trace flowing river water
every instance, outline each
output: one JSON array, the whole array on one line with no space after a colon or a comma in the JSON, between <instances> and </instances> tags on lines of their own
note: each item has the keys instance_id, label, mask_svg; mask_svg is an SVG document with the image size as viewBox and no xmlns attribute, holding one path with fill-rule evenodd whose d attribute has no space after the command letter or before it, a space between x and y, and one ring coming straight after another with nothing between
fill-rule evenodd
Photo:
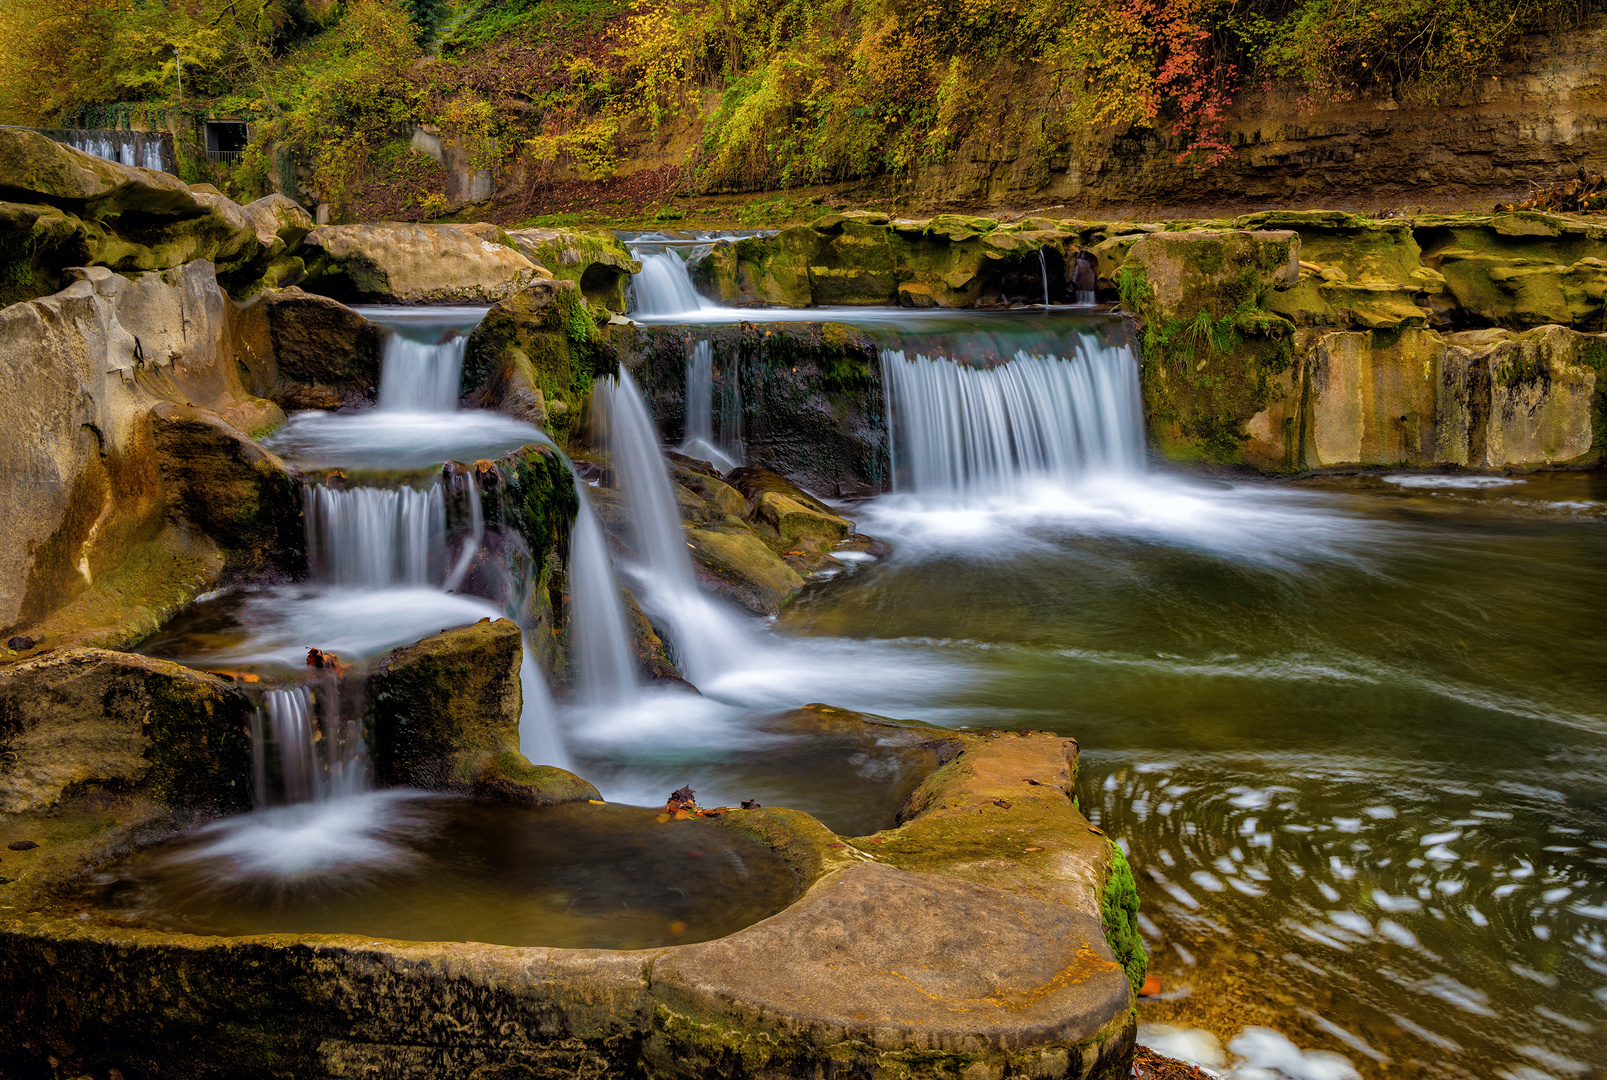
<instances>
[{"instance_id":1,"label":"flowing river water","mask_svg":"<svg viewBox=\"0 0 1607 1080\"><path fill-rule=\"evenodd\" d=\"M1167 471L1145 461L1135 362L1113 320L1054 308L1023 314L720 310L695 296L674 247L646 243L637 314L646 321L696 325L760 318L854 319L882 339L896 490L843 511L893 550L815 580L769 623L726 609L694 586L653 425L627 373L597 394L636 539L612 568L596 518L584 511L574 533L577 683L552 701L538 671L526 664L525 751L533 760L569 764L614 802L654 805L685 783L714 806L752 799L809 810L845 836L886 828L912 778L897 756L853 734L798 726L796 706L817 702L943 725L1050 730L1082 741L1081 806L1130 856L1144 902L1142 925L1164 993L1139 1005L1145 1040L1243 1077L1397 1076L1542 1078L1599 1075L1607 1048L1607 477L1571 472L1516 478L1385 476L1225 483ZM309 488L313 581L212 599L145 647L180 659L297 665L307 644L361 657L507 608L451 589L483 531L443 482L347 479L340 489ZM378 408L348 416L299 415L274 445L305 469L415 469L489 455L542 436L501 416L455 411L448 365L475 318L386 312L395 330ZM462 823L477 813L342 789L316 819L275 824L272 806L200 843L242 849L279 870L319 853L323 866L408 865L423 817ZM455 910L485 904L483 939L514 940L520 868L484 854L488 885L398 900L386 926L424 936ZM614 573L673 640L697 693L632 679ZM687 384L723 403L696 403L696 438L728 458L741 454L730 394L694 347ZM274 699L274 776L295 776L313 713L298 701ZM555 944L609 941L602 916L537 937ZM615 888L605 865L574 871L594 891ZM423 882L453 877L451 854L415 873ZM695 933L714 937L742 921L718 911ZM295 930L341 922L314 902ZM621 820L613 842L634 852L633 824ZM662 929L621 932L633 944L662 940ZM232 926L267 926L248 912Z\"/></svg>"}]
</instances>

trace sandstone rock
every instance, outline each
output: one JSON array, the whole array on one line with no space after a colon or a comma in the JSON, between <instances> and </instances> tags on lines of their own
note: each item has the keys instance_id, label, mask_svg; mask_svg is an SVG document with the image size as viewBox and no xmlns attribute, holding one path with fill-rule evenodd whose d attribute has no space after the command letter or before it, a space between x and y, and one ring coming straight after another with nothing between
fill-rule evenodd
<instances>
[{"instance_id":1,"label":"sandstone rock","mask_svg":"<svg viewBox=\"0 0 1607 1080\"><path fill-rule=\"evenodd\" d=\"M217 415L192 406L161 402L152 409L155 448L173 513L203 530L224 549L232 569L256 573L274 567L291 573L306 566L305 534L302 526L298 487L285 463Z\"/></svg>"},{"instance_id":2,"label":"sandstone rock","mask_svg":"<svg viewBox=\"0 0 1607 1080\"><path fill-rule=\"evenodd\" d=\"M373 717L372 740L374 770L380 782L467 793L480 797L545 805L599 798L596 788L562 769L533 765L519 753L521 690L522 635L516 623L504 619L446 631L390 653L375 664L369 683Z\"/></svg>"},{"instance_id":3,"label":"sandstone rock","mask_svg":"<svg viewBox=\"0 0 1607 1080\"><path fill-rule=\"evenodd\" d=\"M807 540L835 542L844 538L852 531L852 523L834 514L822 513L787 496L776 492L766 492L759 497L758 516L778 531L782 538L792 544Z\"/></svg>"},{"instance_id":4,"label":"sandstone rock","mask_svg":"<svg viewBox=\"0 0 1607 1080\"><path fill-rule=\"evenodd\" d=\"M21 813L49 808L77 789L92 784L120 790L142 790L171 807L209 806L229 812L250 808L250 703L227 681L158 659L97 649L65 648L0 667L0 737L16 756L0 758L0 813Z\"/></svg>"},{"instance_id":5,"label":"sandstone rock","mask_svg":"<svg viewBox=\"0 0 1607 1080\"><path fill-rule=\"evenodd\" d=\"M264 290L236 315L233 322L235 349L248 376L252 392L271 399L287 409L329 409L369 403L377 392L385 331L337 301L293 287Z\"/></svg>"},{"instance_id":6,"label":"sandstone rock","mask_svg":"<svg viewBox=\"0 0 1607 1080\"><path fill-rule=\"evenodd\" d=\"M0 421L12 435L0 444L0 469L11 481L0 490L0 629L35 625L140 555L147 581L143 589L119 587L113 600L120 617L143 622L183 599L182 592L202 583L211 559L197 540L172 537L158 541L167 526L169 503L153 442L150 409L159 399L266 416L241 383L227 332L228 302L215 282L212 265L200 260L175 270L126 278L99 267L82 271L81 279L55 295L0 309ZM86 611L78 628L88 633L94 616Z\"/></svg>"},{"instance_id":7,"label":"sandstone rock","mask_svg":"<svg viewBox=\"0 0 1607 1080\"><path fill-rule=\"evenodd\" d=\"M1456 466L1474 468L1532 467L1580 461L1602 449L1594 444L1594 401L1607 346L1600 338L1553 326L1518 333L1494 329L1443 337L1432 331L1412 328L1397 335L1368 332L1330 333L1314 341L1307 362L1308 426L1303 460L1308 467L1359 465Z\"/></svg>"},{"instance_id":8,"label":"sandstone rock","mask_svg":"<svg viewBox=\"0 0 1607 1080\"><path fill-rule=\"evenodd\" d=\"M1477 218L1423 219L1416 228L1424 240L1423 262L1442 275L1455 308L1451 316L1458 327L1489 325L1524 328L1550 324L1581 328L1598 326L1607 296L1607 229L1560 216L1526 213Z\"/></svg>"},{"instance_id":9,"label":"sandstone rock","mask_svg":"<svg viewBox=\"0 0 1607 1080\"><path fill-rule=\"evenodd\" d=\"M530 228L511 230L505 234L516 249L533 263L545 268L557 279L574 282L591 305L615 312L625 312L631 275L640 271L641 266L611 231L584 232L575 230Z\"/></svg>"},{"instance_id":10,"label":"sandstone rock","mask_svg":"<svg viewBox=\"0 0 1607 1080\"><path fill-rule=\"evenodd\" d=\"M257 232L259 242L268 257L296 248L315 226L311 216L297 203L282 194L273 193L244 206L243 212Z\"/></svg>"},{"instance_id":11,"label":"sandstone rock","mask_svg":"<svg viewBox=\"0 0 1607 1080\"><path fill-rule=\"evenodd\" d=\"M757 614L772 615L803 586L804 580L749 529L727 528L688 528L685 535L692 546L692 556L705 582Z\"/></svg>"},{"instance_id":12,"label":"sandstone rock","mask_svg":"<svg viewBox=\"0 0 1607 1080\"><path fill-rule=\"evenodd\" d=\"M475 236L453 226L404 223L322 226L308 234L304 244L309 250L309 283L314 290L341 298L390 303L494 303L509 298L540 278L536 267L514 249Z\"/></svg>"}]
</instances>

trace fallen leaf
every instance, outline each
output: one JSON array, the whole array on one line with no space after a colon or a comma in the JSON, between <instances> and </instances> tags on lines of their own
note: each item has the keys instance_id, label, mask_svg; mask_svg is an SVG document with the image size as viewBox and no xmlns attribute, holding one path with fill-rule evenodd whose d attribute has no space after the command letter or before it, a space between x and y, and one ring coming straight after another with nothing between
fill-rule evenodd
<instances>
[{"instance_id":1,"label":"fallen leaf","mask_svg":"<svg viewBox=\"0 0 1607 1080\"><path fill-rule=\"evenodd\" d=\"M729 812L729 808L725 807L717 807L719 808L706 809L701 811L702 815L707 818L722 816Z\"/></svg>"},{"instance_id":2,"label":"fallen leaf","mask_svg":"<svg viewBox=\"0 0 1607 1080\"><path fill-rule=\"evenodd\" d=\"M1144 997L1152 997L1159 996L1162 992L1162 983L1158 976L1154 975L1148 975L1145 979L1139 991L1139 996Z\"/></svg>"},{"instance_id":3,"label":"fallen leaf","mask_svg":"<svg viewBox=\"0 0 1607 1080\"><path fill-rule=\"evenodd\" d=\"M869 839L869 842L875 844L882 844L885 842L883 838L875 837Z\"/></svg>"},{"instance_id":4,"label":"fallen leaf","mask_svg":"<svg viewBox=\"0 0 1607 1080\"><path fill-rule=\"evenodd\" d=\"M673 815L669 813L661 813L656 816L656 822L661 824L666 823L673 819Z\"/></svg>"},{"instance_id":5,"label":"fallen leaf","mask_svg":"<svg viewBox=\"0 0 1607 1080\"><path fill-rule=\"evenodd\" d=\"M1037 846L1030 846L1023 849L1027 852L1040 852L1044 850L1044 848Z\"/></svg>"},{"instance_id":6,"label":"fallen leaf","mask_svg":"<svg viewBox=\"0 0 1607 1080\"><path fill-rule=\"evenodd\" d=\"M1088 828L1091 833L1102 836L1106 835L1103 830L1096 826L1090 824Z\"/></svg>"},{"instance_id":7,"label":"fallen leaf","mask_svg":"<svg viewBox=\"0 0 1607 1080\"><path fill-rule=\"evenodd\" d=\"M1026 784L1034 786L1043 786L1040 781L1030 778L1026 778L1024 781Z\"/></svg>"},{"instance_id":8,"label":"fallen leaf","mask_svg":"<svg viewBox=\"0 0 1607 1080\"><path fill-rule=\"evenodd\" d=\"M747 810L759 809L762 808L760 803L756 800L744 800L741 804L741 808Z\"/></svg>"},{"instance_id":9,"label":"fallen leaf","mask_svg":"<svg viewBox=\"0 0 1607 1080\"><path fill-rule=\"evenodd\" d=\"M685 853L688 858L695 860L701 860L705 857L701 851L691 850Z\"/></svg>"},{"instance_id":10,"label":"fallen leaf","mask_svg":"<svg viewBox=\"0 0 1607 1080\"><path fill-rule=\"evenodd\" d=\"M589 799L588 802L594 805L606 805L606 801L597 799Z\"/></svg>"},{"instance_id":11,"label":"fallen leaf","mask_svg":"<svg viewBox=\"0 0 1607 1080\"><path fill-rule=\"evenodd\" d=\"M29 840L17 840L9 843L8 848L13 851L25 851L34 849L39 846L36 842Z\"/></svg>"},{"instance_id":12,"label":"fallen leaf","mask_svg":"<svg viewBox=\"0 0 1607 1080\"><path fill-rule=\"evenodd\" d=\"M996 799L993 804L1004 809L1010 809L1011 805L1009 802L1003 799Z\"/></svg>"},{"instance_id":13,"label":"fallen leaf","mask_svg":"<svg viewBox=\"0 0 1607 1080\"><path fill-rule=\"evenodd\" d=\"M687 929L687 923L680 921L675 921L670 924L669 930L672 935L679 935L685 933Z\"/></svg>"},{"instance_id":14,"label":"fallen leaf","mask_svg":"<svg viewBox=\"0 0 1607 1080\"><path fill-rule=\"evenodd\" d=\"M831 843L827 845L829 848L840 849L847 847L844 843L837 842L839 843Z\"/></svg>"},{"instance_id":15,"label":"fallen leaf","mask_svg":"<svg viewBox=\"0 0 1607 1080\"><path fill-rule=\"evenodd\" d=\"M673 816L675 820L689 820L693 816L685 810L677 810Z\"/></svg>"}]
</instances>

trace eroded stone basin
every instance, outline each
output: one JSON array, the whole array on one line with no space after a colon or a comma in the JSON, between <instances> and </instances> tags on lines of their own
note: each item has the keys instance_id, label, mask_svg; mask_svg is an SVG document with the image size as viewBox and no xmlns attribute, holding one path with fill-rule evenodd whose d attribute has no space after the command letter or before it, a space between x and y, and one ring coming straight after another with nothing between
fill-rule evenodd
<instances>
[{"instance_id":1,"label":"eroded stone basin","mask_svg":"<svg viewBox=\"0 0 1607 1080\"><path fill-rule=\"evenodd\" d=\"M636 949L709 940L733 933L787 907L801 891L799 876L766 845L708 819L659 821L650 809L586 803L547 807L490 804L403 789L281 807L230 818L146 848L96 874L84 891L87 900L126 924L197 935L344 934L417 941L470 941L513 946Z\"/></svg>"}]
</instances>

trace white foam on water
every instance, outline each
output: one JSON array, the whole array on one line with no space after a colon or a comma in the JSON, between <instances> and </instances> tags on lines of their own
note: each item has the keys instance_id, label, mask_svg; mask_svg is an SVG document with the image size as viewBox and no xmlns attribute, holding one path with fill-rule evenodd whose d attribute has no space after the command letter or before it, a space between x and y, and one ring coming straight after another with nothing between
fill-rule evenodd
<instances>
[{"instance_id":1,"label":"white foam on water","mask_svg":"<svg viewBox=\"0 0 1607 1080\"><path fill-rule=\"evenodd\" d=\"M1514 485L1521 483L1522 479L1498 476L1411 474L1394 474L1383 477L1384 481L1401 487L1419 489L1475 490Z\"/></svg>"}]
</instances>

